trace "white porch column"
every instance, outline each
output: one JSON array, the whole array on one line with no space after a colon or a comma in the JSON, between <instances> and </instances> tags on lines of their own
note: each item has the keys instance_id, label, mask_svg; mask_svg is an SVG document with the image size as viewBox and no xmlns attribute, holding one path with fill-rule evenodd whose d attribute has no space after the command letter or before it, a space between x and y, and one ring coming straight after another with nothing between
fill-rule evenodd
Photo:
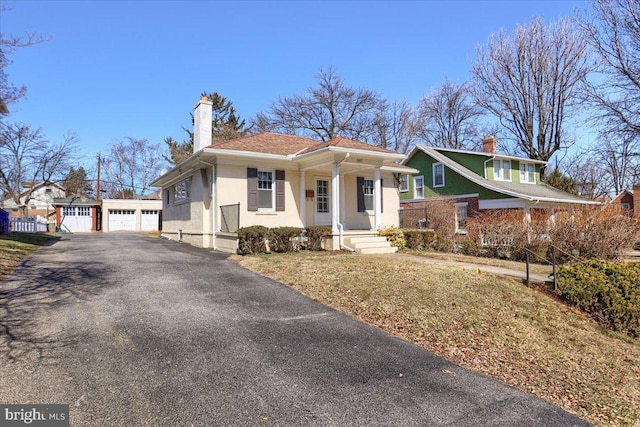
<instances>
[{"instance_id":1,"label":"white porch column","mask_svg":"<svg viewBox=\"0 0 640 427\"><path fill-rule=\"evenodd\" d=\"M551 211L549 218L549 224L551 227L555 227L556 223L555 216L555 208L553 207L552 206Z\"/></svg>"},{"instance_id":2,"label":"white porch column","mask_svg":"<svg viewBox=\"0 0 640 427\"><path fill-rule=\"evenodd\" d=\"M336 234L339 232L338 227L340 211L340 204L339 202L340 194L339 187L340 189L339 180L340 175L339 172L339 163L335 161L332 165L332 202L331 206L332 224L332 234Z\"/></svg>"},{"instance_id":3,"label":"white porch column","mask_svg":"<svg viewBox=\"0 0 640 427\"><path fill-rule=\"evenodd\" d=\"M217 209L215 189L216 174L215 165L212 165L211 170L211 201L210 205L211 211L211 222L212 238L211 249L217 249L216 242L217 218Z\"/></svg>"},{"instance_id":4,"label":"white porch column","mask_svg":"<svg viewBox=\"0 0 640 427\"><path fill-rule=\"evenodd\" d=\"M299 182L300 188L299 194L300 202L300 217L301 227L304 228L306 227L306 195L305 172L300 170Z\"/></svg>"},{"instance_id":5,"label":"white porch column","mask_svg":"<svg viewBox=\"0 0 640 427\"><path fill-rule=\"evenodd\" d=\"M381 228L381 205L382 201L381 192L381 172L379 166L375 170L374 193L374 219L375 229L378 230Z\"/></svg>"},{"instance_id":6,"label":"white porch column","mask_svg":"<svg viewBox=\"0 0 640 427\"><path fill-rule=\"evenodd\" d=\"M339 222L343 225L343 229L348 229L346 222L346 201L345 180L345 176L340 176L340 220Z\"/></svg>"}]
</instances>

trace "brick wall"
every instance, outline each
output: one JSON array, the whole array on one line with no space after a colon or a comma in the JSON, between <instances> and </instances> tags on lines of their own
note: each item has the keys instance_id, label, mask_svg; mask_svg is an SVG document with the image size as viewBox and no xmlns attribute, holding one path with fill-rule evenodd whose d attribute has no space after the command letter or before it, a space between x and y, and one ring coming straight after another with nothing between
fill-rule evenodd
<instances>
[{"instance_id":1,"label":"brick wall","mask_svg":"<svg viewBox=\"0 0 640 427\"><path fill-rule=\"evenodd\" d=\"M640 217L640 184L635 184L633 187L633 215L636 217Z\"/></svg>"}]
</instances>

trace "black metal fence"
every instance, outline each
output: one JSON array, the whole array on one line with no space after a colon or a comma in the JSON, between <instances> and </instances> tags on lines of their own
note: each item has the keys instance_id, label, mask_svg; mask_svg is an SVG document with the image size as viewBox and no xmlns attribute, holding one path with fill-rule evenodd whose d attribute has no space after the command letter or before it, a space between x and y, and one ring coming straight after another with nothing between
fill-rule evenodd
<instances>
[{"instance_id":1,"label":"black metal fence","mask_svg":"<svg viewBox=\"0 0 640 427\"><path fill-rule=\"evenodd\" d=\"M240 203L220 206L221 214L221 232L236 232L239 228L239 223Z\"/></svg>"}]
</instances>

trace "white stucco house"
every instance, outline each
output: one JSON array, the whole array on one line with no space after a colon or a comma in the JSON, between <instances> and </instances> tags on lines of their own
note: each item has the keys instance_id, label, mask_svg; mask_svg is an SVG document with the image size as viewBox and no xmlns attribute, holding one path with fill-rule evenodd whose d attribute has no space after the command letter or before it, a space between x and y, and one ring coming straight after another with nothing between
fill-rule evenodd
<instances>
[{"instance_id":1,"label":"white stucco house","mask_svg":"<svg viewBox=\"0 0 640 427\"><path fill-rule=\"evenodd\" d=\"M384 238L377 237L380 228L399 225L399 193L397 187L399 174L416 173L414 169L394 163L404 159L406 155L344 138L336 138L325 143L302 137L264 132L212 144L212 103L205 97L196 104L194 115L194 152L192 156L157 179L152 185L162 189L162 235L167 238L184 241L194 245L232 252L237 248L236 230L240 227L262 225L267 227L325 225L331 226L332 235L326 245L327 249L345 248L371 251L393 251Z\"/></svg>"}]
</instances>

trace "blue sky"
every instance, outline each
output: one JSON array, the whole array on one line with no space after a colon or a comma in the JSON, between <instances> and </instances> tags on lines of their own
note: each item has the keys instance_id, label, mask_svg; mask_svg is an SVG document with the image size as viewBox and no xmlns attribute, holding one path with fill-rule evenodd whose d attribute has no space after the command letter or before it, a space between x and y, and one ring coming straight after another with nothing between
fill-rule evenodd
<instances>
[{"instance_id":1,"label":"blue sky","mask_svg":"<svg viewBox=\"0 0 640 427\"><path fill-rule=\"evenodd\" d=\"M20 50L10 57L13 62L7 69L11 83L28 86L27 98L12 106L11 120L40 127L49 139L61 139L63 134L75 131L79 140L79 154L91 165L98 151L106 152L111 144L128 136L161 143L167 135L183 139L182 126L190 125L189 116L202 91L217 92L231 100L242 118L248 119L280 97L302 92L315 84L315 76L321 67L332 66L348 86L374 89L389 100L405 100L413 104L447 78L455 82L467 81L477 45L502 28L511 32L516 25L541 16L548 22L590 6L587 1L413 1L409 2L261 1L218 2L214 1L3 1L12 10L1 12L0 25L1 33L18 35L34 31L51 37L51 41Z\"/></svg>"}]
</instances>

